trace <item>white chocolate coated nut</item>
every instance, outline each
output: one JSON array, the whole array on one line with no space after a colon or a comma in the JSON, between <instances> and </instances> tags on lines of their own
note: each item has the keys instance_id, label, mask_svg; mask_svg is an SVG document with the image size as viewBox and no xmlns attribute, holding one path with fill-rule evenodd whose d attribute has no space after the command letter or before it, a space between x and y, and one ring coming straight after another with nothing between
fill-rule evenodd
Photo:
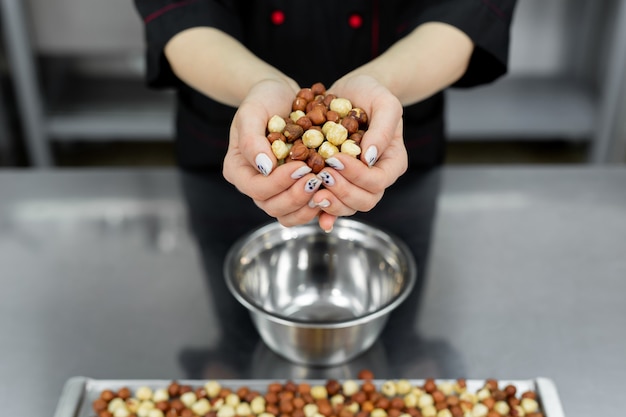
<instances>
[{"instance_id":1,"label":"white chocolate coated nut","mask_svg":"<svg viewBox=\"0 0 626 417\"><path fill-rule=\"evenodd\" d=\"M286 124L285 120L281 117L277 115L273 115L270 119L267 126L269 132L276 132L280 133L281 132L285 129L286 125Z\"/></svg>"},{"instance_id":2,"label":"white chocolate coated nut","mask_svg":"<svg viewBox=\"0 0 626 417\"><path fill-rule=\"evenodd\" d=\"M309 148L317 148L323 143L324 139L324 134L316 129L310 129L305 131L302 137L303 144Z\"/></svg>"},{"instance_id":3,"label":"white chocolate coated nut","mask_svg":"<svg viewBox=\"0 0 626 417\"><path fill-rule=\"evenodd\" d=\"M348 114L352 108L352 104L349 99L343 98L336 98L331 101L329 106L330 110L337 112L342 118L348 115Z\"/></svg>"}]
</instances>

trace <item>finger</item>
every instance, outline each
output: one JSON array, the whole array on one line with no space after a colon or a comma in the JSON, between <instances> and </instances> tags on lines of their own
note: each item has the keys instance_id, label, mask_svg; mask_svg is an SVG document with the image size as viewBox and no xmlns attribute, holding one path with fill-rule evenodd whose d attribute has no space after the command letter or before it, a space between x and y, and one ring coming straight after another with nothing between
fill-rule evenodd
<instances>
[{"instance_id":1,"label":"finger","mask_svg":"<svg viewBox=\"0 0 626 417\"><path fill-rule=\"evenodd\" d=\"M239 190L255 200L265 201L282 193L294 188L293 192L298 188L293 185L312 171L304 162L295 161L280 166L274 170L270 176L264 176L245 162L239 168ZM308 191L310 193L320 187L318 183L309 183L305 180L299 189L301 195ZM307 198L301 198L297 201L303 200L306 204ZM315 178L312 174L308 178Z\"/></svg>"},{"instance_id":2,"label":"finger","mask_svg":"<svg viewBox=\"0 0 626 417\"><path fill-rule=\"evenodd\" d=\"M368 211L376 205L379 200L378 193L371 193L355 185L348 181L336 171L329 168L320 172L318 176L322 181L325 188L318 191L313 197L313 202L319 206L326 212L338 216L345 216L352 215L357 211Z\"/></svg>"},{"instance_id":3,"label":"finger","mask_svg":"<svg viewBox=\"0 0 626 417\"><path fill-rule=\"evenodd\" d=\"M391 143L398 131L398 128L402 129L402 108L400 104L397 100L385 99L383 104L378 105L371 110L370 124L364 134L360 145L362 152L359 158L370 167L373 166Z\"/></svg>"},{"instance_id":4,"label":"finger","mask_svg":"<svg viewBox=\"0 0 626 417\"><path fill-rule=\"evenodd\" d=\"M318 190L321 185L321 180L312 174L305 176L283 191L269 199L263 201L259 200L257 204L267 213L273 217L279 218L295 212L304 207L308 207L309 202L314 193Z\"/></svg>"},{"instance_id":5,"label":"finger","mask_svg":"<svg viewBox=\"0 0 626 417\"><path fill-rule=\"evenodd\" d=\"M335 216L325 212L321 212L319 215L318 222L319 225L325 232L330 233L332 230L337 219L337 216Z\"/></svg>"},{"instance_id":6,"label":"finger","mask_svg":"<svg viewBox=\"0 0 626 417\"><path fill-rule=\"evenodd\" d=\"M232 134L237 135L238 146L242 156L251 165L256 168L259 172L265 176L269 175L277 165L277 160L272 151L271 146L265 135L268 119L265 112L246 111L247 109L243 107L238 111L246 116L235 116Z\"/></svg>"}]
</instances>

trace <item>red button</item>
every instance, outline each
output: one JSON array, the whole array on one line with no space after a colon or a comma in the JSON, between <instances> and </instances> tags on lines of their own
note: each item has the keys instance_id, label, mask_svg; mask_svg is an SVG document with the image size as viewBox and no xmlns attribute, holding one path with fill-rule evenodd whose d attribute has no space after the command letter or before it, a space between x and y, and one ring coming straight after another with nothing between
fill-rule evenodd
<instances>
[{"instance_id":1,"label":"red button","mask_svg":"<svg viewBox=\"0 0 626 417\"><path fill-rule=\"evenodd\" d=\"M363 23L363 19L361 15L355 13L351 15L350 14L348 21L349 26L354 29L357 29L361 27Z\"/></svg>"},{"instance_id":2,"label":"red button","mask_svg":"<svg viewBox=\"0 0 626 417\"><path fill-rule=\"evenodd\" d=\"M285 15L283 11L281 10L274 10L271 14L271 20L274 25L281 25L284 23L285 19Z\"/></svg>"}]
</instances>

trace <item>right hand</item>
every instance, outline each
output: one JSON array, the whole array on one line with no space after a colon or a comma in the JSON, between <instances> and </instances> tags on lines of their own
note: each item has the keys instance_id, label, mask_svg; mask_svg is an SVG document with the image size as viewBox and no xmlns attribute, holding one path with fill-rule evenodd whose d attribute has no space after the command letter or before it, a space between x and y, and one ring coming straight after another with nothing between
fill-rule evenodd
<instances>
[{"instance_id":1,"label":"right hand","mask_svg":"<svg viewBox=\"0 0 626 417\"><path fill-rule=\"evenodd\" d=\"M288 115L294 98L300 88L294 83L273 79L260 81L252 87L235 114L231 125L228 150L224 160L223 171L224 178L244 194L250 197L256 205L285 226L293 226L308 223L320 213L319 206L309 207L308 203L321 183L304 162L290 162L277 167L277 160L265 135L268 121L273 115Z\"/></svg>"}]
</instances>

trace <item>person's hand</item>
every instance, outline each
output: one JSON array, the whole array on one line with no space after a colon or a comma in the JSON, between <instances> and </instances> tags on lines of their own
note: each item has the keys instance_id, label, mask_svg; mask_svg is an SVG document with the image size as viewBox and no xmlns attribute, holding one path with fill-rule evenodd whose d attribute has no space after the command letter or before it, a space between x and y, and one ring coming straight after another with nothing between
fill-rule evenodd
<instances>
[{"instance_id":1,"label":"person's hand","mask_svg":"<svg viewBox=\"0 0 626 417\"><path fill-rule=\"evenodd\" d=\"M311 169L303 162L296 161L277 166L277 160L265 135L268 121L273 115L288 115L294 98L299 89L297 85L277 80L264 80L254 86L237 110L231 125L228 151L224 159L223 176L241 192L253 199L256 205L285 226L291 226L308 223L321 212L318 206L309 204L314 192L318 190L322 181L311 173Z\"/></svg>"},{"instance_id":2,"label":"person's hand","mask_svg":"<svg viewBox=\"0 0 626 417\"><path fill-rule=\"evenodd\" d=\"M360 144L362 152L358 159L345 154L339 153L326 161L329 166L322 170L317 176L323 181L324 187L315 193L312 201L323 210L319 217L319 224L325 230L331 230L337 217L354 215L357 211L366 212L375 207L382 197L386 189L396 181L408 168L408 157L403 138L402 116L403 110L401 103L390 91L371 77L360 75L352 77L347 76L337 81L328 91L339 97L348 98L354 106L365 110L369 118L369 126Z\"/></svg>"}]
</instances>

